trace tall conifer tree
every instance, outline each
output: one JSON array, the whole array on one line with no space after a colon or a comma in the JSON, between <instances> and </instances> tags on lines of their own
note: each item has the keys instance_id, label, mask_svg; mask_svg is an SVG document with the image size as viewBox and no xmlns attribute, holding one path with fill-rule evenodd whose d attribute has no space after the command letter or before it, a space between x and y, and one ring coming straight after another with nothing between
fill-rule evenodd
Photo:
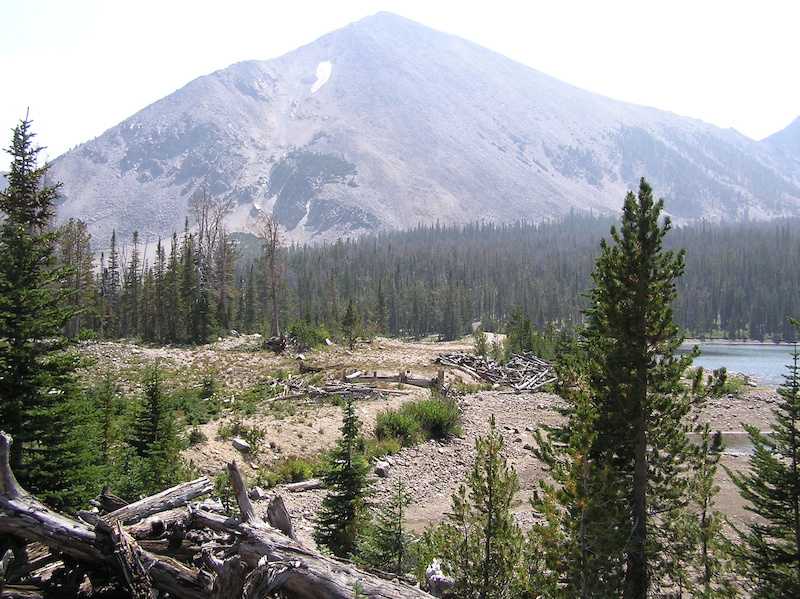
<instances>
[{"instance_id":1,"label":"tall conifer tree","mask_svg":"<svg viewBox=\"0 0 800 599\"><path fill-rule=\"evenodd\" d=\"M73 396L70 389L80 358L65 354L64 325L77 312L68 300L71 291L60 285L70 271L56 266L54 247L56 233L51 225L58 186L47 182L48 166L37 166L38 147L34 146L30 123L26 118L14 131L10 153L12 161L6 189L0 192L0 211L4 217L0 226L0 424L14 439L10 456L10 465L22 484L37 493L42 490L30 474L41 473L58 459L54 452L77 452L64 438L59 447L48 446L47 441L59 430L67 437L73 430L75 413L62 405ZM75 471L61 470L61 484L70 486Z\"/></svg>"},{"instance_id":2,"label":"tall conifer tree","mask_svg":"<svg viewBox=\"0 0 800 599\"><path fill-rule=\"evenodd\" d=\"M360 433L361 424L355 412L352 396L348 396L345 401L343 423L341 428L342 438L338 440L329 457L327 470L323 477L329 492L324 499L318 517L318 526L314 533L314 538L317 543L326 547L337 557L351 557L357 550L358 542L370 521L367 502L369 465L364 455L364 440Z\"/></svg>"},{"instance_id":3,"label":"tall conifer tree","mask_svg":"<svg viewBox=\"0 0 800 599\"><path fill-rule=\"evenodd\" d=\"M676 350L683 341L673 317L672 303L677 295L675 281L684 272L684 252L664 251L664 238L671 227L669 217L662 218L663 200L654 201L650 185L642 178L637 196L630 191L625 198L621 228L612 227L610 244L604 238L592 277L596 286L590 293L589 326L585 331L590 367L588 386L591 400L596 406L598 436L589 455L607 464L623 483L621 499L627 509L627 518L619 523L629 540L624 548L625 564L624 598L643 599L649 595L653 567L663 548L654 523L655 514L674 515L683 503L686 491L686 479L679 474L689 459L686 418L694 401L681 384L681 377L695 355L676 357Z\"/></svg>"}]
</instances>

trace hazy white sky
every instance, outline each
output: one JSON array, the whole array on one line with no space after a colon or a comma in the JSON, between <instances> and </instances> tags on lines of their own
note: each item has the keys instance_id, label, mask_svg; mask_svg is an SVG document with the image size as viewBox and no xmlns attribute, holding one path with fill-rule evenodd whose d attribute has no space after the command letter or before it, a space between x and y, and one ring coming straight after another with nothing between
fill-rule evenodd
<instances>
[{"instance_id":1,"label":"hazy white sky","mask_svg":"<svg viewBox=\"0 0 800 599\"><path fill-rule=\"evenodd\" d=\"M800 113L800 81L798 77L800 0L485 0L481 3L450 0L143 0L128 3L109 0L0 0L0 148L9 147L12 129L29 109L38 141L50 158L98 135L139 110L199 77L243 60L276 58L325 34L383 9L439 30L459 35L571 84L621 100L655 107L733 129L758 140L790 124Z\"/></svg>"}]
</instances>

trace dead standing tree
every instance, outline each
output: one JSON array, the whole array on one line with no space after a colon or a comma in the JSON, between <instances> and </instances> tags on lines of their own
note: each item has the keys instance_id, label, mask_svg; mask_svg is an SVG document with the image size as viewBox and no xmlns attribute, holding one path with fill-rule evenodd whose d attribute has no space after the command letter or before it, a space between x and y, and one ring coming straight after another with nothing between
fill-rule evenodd
<instances>
[{"instance_id":1,"label":"dead standing tree","mask_svg":"<svg viewBox=\"0 0 800 599\"><path fill-rule=\"evenodd\" d=\"M272 324L272 335L276 338L280 337L278 299L278 291L283 274L283 265L281 259L284 243L281 227L274 216L261 210L255 220L251 221L251 229L263 242L262 248L264 253L263 257L269 272L269 291L267 299L271 302ZM265 305L265 314L269 313L269 309Z\"/></svg>"},{"instance_id":2,"label":"dead standing tree","mask_svg":"<svg viewBox=\"0 0 800 599\"><path fill-rule=\"evenodd\" d=\"M220 314L224 317L227 313L230 292L229 283L233 273L234 252L229 242L227 230L224 223L226 216L231 213L234 207L234 201L230 198L225 199L208 195L206 184L190 199L189 208L197 227L197 301L205 290L216 296ZM221 322L223 326L228 327L228 322Z\"/></svg>"}]
</instances>

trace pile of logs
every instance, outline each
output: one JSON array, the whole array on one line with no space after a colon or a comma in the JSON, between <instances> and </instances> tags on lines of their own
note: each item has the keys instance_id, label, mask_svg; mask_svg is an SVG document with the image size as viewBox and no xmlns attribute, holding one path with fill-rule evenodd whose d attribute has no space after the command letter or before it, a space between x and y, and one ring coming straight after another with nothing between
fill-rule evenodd
<instances>
[{"instance_id":1,"label":"pile of logs","mask_svg":"<svg viewBox=\"0 0 800 599\"><path fill-rule=\"evenodd\" d=\"M240 519L228 517L214 506L219 502L195 502L213 488L208 478L200 478L108 513L82 512L75 518L49 509L19 485L8 464L10 437L0 431L0 596L31 599L49 596L151 599L156 596L183 599L256 599L279 593L286 597L318 599L352 599L354 595L390 599L423 599L431 596L419 589L378 573L368 573L345 561L327 557L293 539L290 520L279 497L269 507L265 523L252 506L235 462L228 466L241 515Z\"/></svg>"},{"instance_id":2,"label":"pile of logs","mask_svg":"<svg viewBox=\"0 0 800 599\"><path fill-rule=\"evenodd\" d=\"M437 363L455 368L470 375L477 380L483 380L499 386L512 388L516 392L534 392L549 384L557 382L552 363L542 359L529 352L523 352L514 356L506 365L501 365L491 359L465 353L440 353L437 359Z\"/></svg>"}]
</instances>

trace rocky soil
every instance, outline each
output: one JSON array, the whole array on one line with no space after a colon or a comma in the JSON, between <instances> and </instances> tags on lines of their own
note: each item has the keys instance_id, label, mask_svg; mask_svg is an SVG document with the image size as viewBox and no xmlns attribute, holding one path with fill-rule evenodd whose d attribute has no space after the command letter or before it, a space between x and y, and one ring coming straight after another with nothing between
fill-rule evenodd
<instances>
[{"instance_id":1,"label":"rocky soil","mask_svg":"<svg viewBox=\"0 0 800 599\"><path fill-rule=\"evenodd\" d=\"M238 394L256 383L276 377L322 386L326 380L339 380L344 371L364 370L387 374L410 370L414 376L434 377L440 368L434 361L439 352L471 351L472 339L449 343L405 343L381 338L350 351L336 346L303 355L306 364L325 369L321 374L299 374L296 356L279 356L257 349L261 340L256 336L224 339L195 349L151 348L115 343L92 343L82 349L96 359L93 376L111 371L130 391L136 392L143 368L157 359L167 371L172 385L198 385L207 374L212 372L227 407L220 416L201 427L208 440L189 447L183 454L212 479L232 460L237 460L253 485L261 473L285 455L313 456L332 446L339 435L342 409L328 402L300 399L289 402L265 402L253 413L243 413L236 405ZM474 440L487 432L492 414L506 441L506 456L518 473L521 487L514 513L523 525L530 525L532 516L528 501L545 472L530 450L536 426L560 422L561 417L555 409L563 405L562 399L549 393L515 394L491 390L461 395L458 400L463 412L463 435L446 443L428 442L389 457L390 467L388 478L375 477L376 503L385 499L400 479L414 497L407 514L410 527L418 531L444 517L451 504L451 495L465 479L474 456ZM743 435L742 422L767 430L772 418L771 409L778 398L776 390L757 388L743 394L712 399L695 415L699 423L708 421L714 431ZM294 494L281 486L269 491L281 493L292 516L301 540L309 542L315 513L325 492L318 489ZM430 395L428 390L405 386L402 394L358 401L355 408L369 435L378 412ZM717 507L739 525L752 519L726 473L720 468ZM265 436L254 452L242 453L234 448L230 438L219 438L219 428L237 419L245 426L259 428ZM447 380L460 389L479 386L460 371L445 372ZM732 453L724 455L723 464L734 470L746 469L746 456ZM256 502L266 510L267 500ZM397 384L386 386L397 391Z\"/></svg>"}]
</instances>

